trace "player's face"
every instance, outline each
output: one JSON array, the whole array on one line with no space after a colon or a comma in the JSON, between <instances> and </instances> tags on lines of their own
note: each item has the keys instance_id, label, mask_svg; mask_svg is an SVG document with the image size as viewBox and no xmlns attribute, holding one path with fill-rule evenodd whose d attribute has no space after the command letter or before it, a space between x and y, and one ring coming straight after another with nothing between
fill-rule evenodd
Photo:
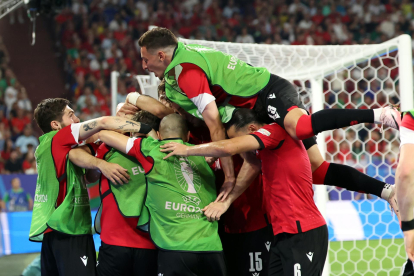
<instances>
[{"instance_id":1,"label":"player's face","mask_svg":"<svg viewBox=\"0 0 414 276\"><path fill-rule=\"evenodd\" d=\"M141 47L141 51L142 65L143 69L154 73L156 77L161 78L163 77L165 70L166 69L168 65L165 64L165 53L161 51L147 51L146 47Z\"/></svg>"},{"instance_id":2,"label":"player's face","mask_svg":"<svg viewBox=\"0 0 414 276\"><path fill-rule=\"evenodd\" d=\"M69 108L71 107L66 106L66 108L62 117L62 121L60 123L62 128L66 126L70 125L74 123L78 123L80 122L79 118L75 115L73 109Z\"/></svg>"}]
</instances>

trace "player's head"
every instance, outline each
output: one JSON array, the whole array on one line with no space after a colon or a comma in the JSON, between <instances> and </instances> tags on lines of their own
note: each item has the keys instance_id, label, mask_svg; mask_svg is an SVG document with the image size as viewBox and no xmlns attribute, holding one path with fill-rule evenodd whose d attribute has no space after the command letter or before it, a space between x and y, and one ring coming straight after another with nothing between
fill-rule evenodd
<instances>
[{"instance_id":1,"label":"player's head","mask_svg":"<svg viewBox=\"0 0 414 276\"><path fill-rule=\"evenodd\" d=\"M261 128L264 124L258 117L256 113L253 110L245 108L241 108L236 110L233 114L231 119L226 125L227 135L231 138L249 134L256 131Z\"/></svg>"},{"instance_id":2,"label":"player's head","mask_svg":"<svg viewBox=\"0 0 414 276\"><path fill-rule=\"evenodd\" d=\"M164 140L164 139L175 138L181 138L186 143L189 139L189 135L190 133L186 122L184 118L178 114L172 114L165 116L161 121L159 131L157 132L159 139Z\"/></svg>"},{"instance_id":3,"label":"player's head","mask_svg":"<svg viewBox=\"0 0 414 276\"><path fill-rule=\"evenodd\" d=\"M175 49L177 47L178 41L174 34L169 30L165 28L158 27L148 31L141 36L138 42L141 49L141 53L142 63L143 69L154 73L156 77L161 79L164 75L166 69L171 62L172 57Z\"/></svg>"},{"instance_id":4,"label":"player's head","mask_svg":"<svg viewBox=\"0 0 414 276\"><path fill-rule=\"evenodd\" d=\"M134 114L132 120L138 122L146 124L156 131L159 131L160 121L160 119L156 116L149 112L147 111L141 110ZM140 136L140 134L135 133L131 133L131 136Z\"/></svg>"},{"instance_id":5,"label":"player's head","mask_svg":"<svg viewBox=\"0 0 414 276\"><path fill-rule=\"evenodd\" d=\"M66 126L76 123L80 121L78 117L74 114L74 110L69 107L70 102L68 100L61 98L50 98L41 101L36 108L34 112L34 117L38 125L44 133L47 133L54 130L59 130Z\"/></svg>"},{"instance_id":6,"label":"player's head","mask_svg":"<svg viewBox=\"0 0 414 276\"><path fill-rule=\"evenodd\" d=\"M11 181L11 185L13 190L17 190L21 188L21 183L19 178L17 177L13 178Z\"/></svg>"}]
</instances>

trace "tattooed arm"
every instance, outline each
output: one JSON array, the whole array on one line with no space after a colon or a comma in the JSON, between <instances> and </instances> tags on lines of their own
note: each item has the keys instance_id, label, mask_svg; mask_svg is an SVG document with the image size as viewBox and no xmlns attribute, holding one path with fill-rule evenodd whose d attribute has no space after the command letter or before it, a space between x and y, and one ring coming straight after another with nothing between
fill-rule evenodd
<instances>
[{"instance_id":1,"label":"tattooed arm","mask_svg":"<svg viewBox=\"0 0 414 276\"><path fill-rule=\"evenodd\" d=\"M121 132L136 132L146 134L150 132L152 128L147 125L124 118L108 116L102 117L92 120L81 123L79 134L79 140L84 140L88 138L101 130L107 129L108 130L113 130Z\"/></svg>"}]
</instances>

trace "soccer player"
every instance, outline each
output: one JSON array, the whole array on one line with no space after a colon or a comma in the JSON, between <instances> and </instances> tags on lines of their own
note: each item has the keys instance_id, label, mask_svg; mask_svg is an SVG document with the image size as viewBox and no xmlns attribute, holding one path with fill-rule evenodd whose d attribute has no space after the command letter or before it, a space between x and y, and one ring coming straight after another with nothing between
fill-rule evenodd
<instances>
[{"instance_id":1,"label":"soccer player","mask_svg":"<svg viewBox=\"0 0 414 276\"><path fill-rule=\"evenodd\" d=\"M227 133L230 139L197 146L191 146L171 143L161 146L163 152L170 152L165 159L175 155L182 156L210 156L214 157L229 156L236 154L244 154L244 162L237 179L236 185L225 201L214 202L202 210L211 221L217 221L230 205L248 186L261 170L264 184L264 195L274 234L274 241L271 246L269 265L269 275L321 275L326 257L328 245L328 230L324 219L318 210L313 200L312 179L312 174L308 157L305 148L301 142L292 138L278 124L274 123L267 125L259 121L252 110L246 109L238 109L229 123ZM251 156L251 151L258 151L259 165L256 164L258 160Z\"/></svg>"},{"instance_id":2,"label":"soccer player","mask_svg":"<svg viewBox=\"0 0 414 276\"><path fill-rule=\"evenodd\" d=\"M42 241L41 258L41 265L42 275L95 275L96 256L91 231L91 220L89 200L87 190L83 178L83 170L77 166L67 157L70 150L84 140L103 129L114 129L127 132L133 131L137 132L150 131L148 126L121 118L111 117L104 117L81 123L69 106L69 100L58 98L43 100L34 111L34 118L44 134L39 138L40 144L37 148L35 154L38 172L31 227L29 237L30 241ZM119 165L110 164L102 160L86 162L90 169L99 169L108 177L112 179L127 181L128 176ZM97 159L90 155L90 159Z\"/></svg>"},{"instance_id":3,"label":"soccer player","mask_svg":"<svg viewBox=\"0 0 414 276\"><path fill-rule=\"evenodd\" d=\"M156 246L160 249L158 255L158 275L168 276L173 275L226 275L226 271L221 243L218 234L218 223L209 223L206 217L202 214L201 209L216 199L216 192L214 175L204 157L175 158L164 160L165 154L160 152L160 146L172 140L185 144L189 136L188 128L183 118L177 114L171 114L162 119L158 135L161 141L150 138L129 138L114 132L104 131L99 132L99 139L107 145L115 148L124 153L136 158L145 171L147 182L147 194L145 206L148 213L141 213L139 224L143 226L148 225L150 235Z\"/></svg>"},{"instance_id":4,"label":"soccer player","mask_svg":"<svg viewBox=\"0 0 414 276\"><path fill-rule=\"evenodd\" d=\"M110 163L118 164L128 169L128 173L131 177L127 185L120 186L110 181L98 171L94 170L88 170L86 174L87 182L96 182L99 178L101 201L101 205L95 219L95 231L100 234L102 243L99 250L97 269L98 276L110 276L114 275L123 276L156 275L157 267L157 251L148 233L137 229L138 220L143 206L146 193L146 181L143 169L141 165L136 159L108 146L102 143L97 150L96 157L105 160ZM138 111L132 118L133 121L144 123L158 131L160 119L146 111ZM84 149L78 148L70 151L70 155L75 154L79 154ZM142 134L135 134L138 136L146 136Z\"/></svg>"},{"instance_id":5,"label":"soccer player","mask_svg":"<svg viewBox=\"0 0 414 276\"><path fill-rule=\"evenodd\" d=\"M382 123L398 129L400 122L400 115L396 109L387 107L372 110L330 109L317 112L308 116L296 90L290 82L270 73L266 68L252 67L235 57L201 45L185 45L178 41L172 32L164 28L155 28L142 35L139 41L143 63L143 68L153 72L160 79L164 78L166 83L166 97L177 104L190 114L204 120L208 127L213 141L225 139L225 133L223 124L230 120L235 107L247 108L255 110L264 122L274 121L284 128L293 138L302 140L308 153L311 164L315 184L354 185L346 189L359 190L379 196L387 200L398 214L398 209L395 203L391 186L369 177L348 166L325 162L316 144L315 135L323 131L347 126L359 123ZM228 188L219 196L224 196L232 189ZM223 163L224 169L231 165Z\"/></svg>"},{"instance_id":6,"label":"soccer player","mask_svg":"<svg viewBox=\"0 0 414 276\"><path fill-rule=\"evenodd\" d=\"M400 138L401 142L400 147L400 158L396 173L397 198L399 202L401 221L401 227L404 235L405 247L409 259L405 268L405 275L414 275L413 267L414 265L414 157L413 159L414 151L414 110L404 113L400 130Z\"/></svg>"}]
</instances>

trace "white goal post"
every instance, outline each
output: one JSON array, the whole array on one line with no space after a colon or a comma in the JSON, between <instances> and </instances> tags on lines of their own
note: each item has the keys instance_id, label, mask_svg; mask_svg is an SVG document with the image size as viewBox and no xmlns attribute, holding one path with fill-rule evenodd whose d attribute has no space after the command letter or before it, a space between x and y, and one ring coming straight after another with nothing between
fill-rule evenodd
<instances>
[{"instance_id":1,"label":"white goal post","mask_svg":"<svg viewBox=\"0 0 414 276\"><path fill-rule=\"evenodd\" d=\"M412 49L410 36L402 35L380 44L363 45L305 46L249 44L180 39L184 44L197 44L216 49L236 57L253 66L265 67L272 73L291 81L296 87L305 106L309 111L314 112L327 108L372 108L390 103L399 104L402 111L414 108ZM330 232L330 248L324 275L395 275L405 257L398 223L389 210L384 209L384 203L377 199L357 201L360 195L324 185L315 185L315 202L327 221ZM318 145L326 161L348 164L373 177L392 184L398 155L398 134L395 130L388 128L380 135L377 127L371 124L326 132L318 135ZM142 92L146 94L158 84L148 76L137 76ZM112 72L112 80L113 95L116 95L117 72Z\"/></svg>"}]
</instances>

